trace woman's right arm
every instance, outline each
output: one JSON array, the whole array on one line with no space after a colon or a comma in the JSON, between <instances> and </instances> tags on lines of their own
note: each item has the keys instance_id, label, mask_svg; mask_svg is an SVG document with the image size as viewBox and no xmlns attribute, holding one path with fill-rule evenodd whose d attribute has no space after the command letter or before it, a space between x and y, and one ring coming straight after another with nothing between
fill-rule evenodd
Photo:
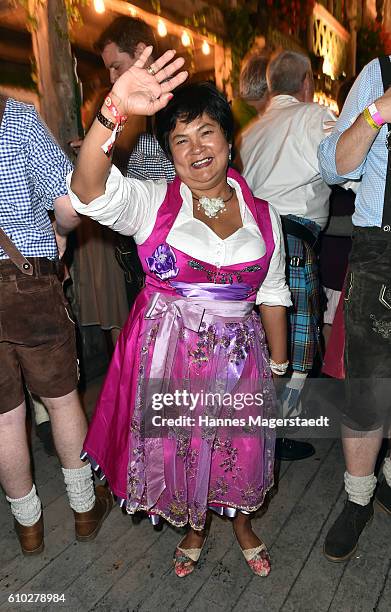
<instances>
[{"instance_id":1,"label":"woman's right arm","mask_svg":"<svg viewBox=\"0 0 391 612\"><path fill-rule=\"evenodd\" d=\"M110 96L121 117L127 117L133 114L138 115L152 115L166 106L172 96L171 91L186 80L188 72L182 71L173 76L183 66L184 58L173 59L176 51L169 50L152 63L148 70L143 68L152 52L152 47L147 47L133 66L122 75L115 83ZM81 202L88 204L93 200L105 193L106 184L110 171L111 161L102 150L102 146L111 135L112 131L95 119L81 147L71 182L71 189ZM115 122L115 118L104 104L100 112L111 122Z\"/></svg>"}]
</instances>

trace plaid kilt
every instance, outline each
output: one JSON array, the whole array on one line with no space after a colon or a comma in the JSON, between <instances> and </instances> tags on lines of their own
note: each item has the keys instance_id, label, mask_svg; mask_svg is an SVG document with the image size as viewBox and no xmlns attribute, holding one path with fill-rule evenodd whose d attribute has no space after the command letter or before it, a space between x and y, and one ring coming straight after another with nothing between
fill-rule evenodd
<instances>
[{"instance_id":1,"label":"plaid kilt","mask_svg":"<svg viewBox=\"0 0 391 612\"><path fill-rule=\"evenodd\" d=\"M308 372L312 369L320 344L321 299L320 292L319 273L316 252L306 242L290 234L286 234L287 264L287 281L290 288L293 306L288 310L288 339L290 364L293 370ZM303 224L317 236L320 230L317 224L309 220L290 215L288 216L294 220ZM305 266L295 266L293 258L298 258L305 261Z\"/></svg>"}]
</instances>

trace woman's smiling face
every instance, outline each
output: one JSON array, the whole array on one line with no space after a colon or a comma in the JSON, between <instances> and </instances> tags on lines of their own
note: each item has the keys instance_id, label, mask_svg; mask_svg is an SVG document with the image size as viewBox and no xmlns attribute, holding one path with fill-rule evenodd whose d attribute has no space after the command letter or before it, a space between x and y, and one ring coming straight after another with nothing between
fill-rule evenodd
<instances>
[{"instance_id":1,"label":"woman's smiling face","mask_svg":"<svg viewBox=\"0 0 391 612\"><path fill-rule=\"evenodd\" d=\"M230 147L219 124L205 113L189 123L178 120L174 129L169 136L169 145L178 177L192 190L198 192L213 189L225 181Z\"/></svg>"}]
</instances>

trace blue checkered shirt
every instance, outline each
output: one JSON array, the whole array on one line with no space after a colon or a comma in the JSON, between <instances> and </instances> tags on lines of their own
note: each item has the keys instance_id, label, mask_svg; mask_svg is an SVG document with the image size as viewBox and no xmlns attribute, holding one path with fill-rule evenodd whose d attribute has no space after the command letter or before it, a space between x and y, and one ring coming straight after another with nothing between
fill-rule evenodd
<instances>
[{"instance_id":1,"label":"blue checkered shirt","mask_svg":"<svg viewBox=\"0 0 391 612\"><path fill-rule=\"evenodd\" d=\"M351 126L362 111L377 99L384 94L380 66L377 58L365 66L355 82L348 96L333 133L320 143L319 156L320 171L323 178L329 185L343 182L347 179L361 181L355 204L355 210L352 219L354 225L366 227L371 226L381 227L382 221L388 153L385 142L387 131L387 125L383 126L379 131L366 157L360 166L345 176L338 175L336 168L335 156L337 143L342 133Z\"/></svg>"},{"instance_id":2,"label":"blue checkered shirt","mask_svg":"<svg viewBox=\"0 0 391 612\"><path fill-rule=\"evenodd\" d=\"M25 257L44 257L55 259L58 253L54 234L48 212L54 209L53 203L56 198L67 194L65 178L72 169L71 164L50 133L33 106L22 103L10 98L7 102L0 130L0 226ZM8 257L0 247L0 260Z\"/></svg>"},{"instance_id":3,"label":"blue checkered shirt","mask_svg":"<svg viewBox=\"0 0 391 612\"><path fill-rule=\"evenodd\" d=\"M159 180L163 179L168 182L172 182L176 175L174 166L170 160L166 157L156 138L152 134L146 133L142 133L139 137L129 159L127 169L127 177L145 180Z\"/></svg>"}]
</instances>

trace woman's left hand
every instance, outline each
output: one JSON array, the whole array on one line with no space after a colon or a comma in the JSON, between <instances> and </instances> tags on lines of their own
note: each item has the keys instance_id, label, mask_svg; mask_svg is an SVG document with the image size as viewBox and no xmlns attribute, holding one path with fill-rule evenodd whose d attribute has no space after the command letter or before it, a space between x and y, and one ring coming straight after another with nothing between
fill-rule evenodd
<instances>
[{"instance_id":1,"label":"woman's left hand","mask_svg":"<svg viewBox=\"0 0 391 612\"><path fill-rule=\"evenodd\" d=\"M112 92L120 101L113 100L122 115L152 115L166 106L172 96L171 91L187 80L188 73L184 70L173 76L183 65L185 60L181 58L173 59L176 51L172 50L167 51L145 69L146 64L154 48L150 46L145 48L139 58L132 67L119 77L113 86Z\"/></svg>"}]
</instances>

